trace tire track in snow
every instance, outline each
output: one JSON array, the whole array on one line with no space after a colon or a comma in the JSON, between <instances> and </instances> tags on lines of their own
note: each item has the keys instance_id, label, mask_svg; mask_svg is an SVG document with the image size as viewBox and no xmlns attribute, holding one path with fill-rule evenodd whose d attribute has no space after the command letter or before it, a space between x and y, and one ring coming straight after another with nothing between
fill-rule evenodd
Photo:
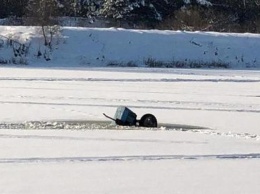
<instances>
[{"instance_id":1,"label":"tire track in snow","mask_svg":"<svg viewBox=\"0 0 260 194\"><path fill-rule=\"evenodd\" d=\"M50 140L56 140L60 141L64 140L77 141L92 141L111 142L118 142L137 143L150 143L169 144L193 144L191 145L200 144L207 144L207 142L199 141L183 141L171 140L151 139L137 139L117 138L96 138L76 137L58 136L54 136L34 135L18 135L4 134L0 134L0 139L8 139L12 138L19 139L31 139Z\"/></svg>"},{"instance_id":2,"label":"tire track in snow","mask_svg":"<svg viewBox=\"0 0 260 194\"><path fill-rule=\"evenodd\" d=\"M226 78L220 79L191 79L187 78L187 79L180 78L166 79L168 78L154 79L131 79L121 78L123 79L117 78L24 78L6 77L2 77L1 79L0 77L0 81L34 81L53 82L72 82L70 81L77 82L234 82L245 83L260 82L260 79L224 79Z\"/></svg>"},{"instance_id":3,"label":"tire track in snow","mask_svg":"<svg viewBox=\"0 0 260 194\"><path fill-rule=\"evenodd\" d=\"M149 155L127 156L114 156L92 157L58 157L50 158L46 157L18 158L0 158L0 164L17 164L22 163L20 164L27 163L62 163L73 162L71 163L80 162L85 162L83 163L92 162L120 162L153 161L178 160L227 160L256 159L260 159L260 153L250 153L248 154L229 154L207 155Z\"/></svg>"},{"instance_id":4,"label":"tire track in snow","mask_svg":"<svg viewBox=\"0 0 260 194\"><path fill-rule=\"evenodd\" d=\"M75 100L84 102L85 101L89 101L89 100L103 103L107 102L107 101L115 103L126 103L130 104L137 103L147 104L148 103L157 105L166 105L167 103L167 107L174 106L175 110L178 106L178 108L185 108L186 105L187 107L188 108L198 108L203 109L203 107L207 107L209 109L218 109L231 110L235 109L240 110L254 110L252 111L259 110L260 113L260 104L242 104L232 103L214 102L192 101L169 100L148 100L126 99L128 98L123 99L113 98L109 99L105 98L99 98L77 97L62 97L60 96L56 97L40 96L34 97L36 96L23 95L18 97L24 100L20 101L12 101L10 100L11 98L15 98L18 96L6 95L0 95L0 97L4 97L8 99L9 99L9 101L6 102L15 103L22 103L24 102L25 104L32 103L47 103L46 100L50 100L55 101L50 103L57 103L57 105L62 104L59 102L54 102L56 101L71 100ZM40 99L41 100L45 100L45 102L38 102L36 101ZM4 101L0 101L0 103L4 103ZM67 103L68 105L71 103Z\"/></svg>"},{"instance_id":5,"label":"tire track in snow","mask_svg":"<svg viewBox=\"0 0 260 194\"><path fill-rule=\"evenodd\" d=\"M195 110L212 111L231 112L239 112L256 113L260 113L260 110L256 109L239 109L233 108L235 109L227 108L210 108L190 107L177 107L171 106L173 107L165 106L154 106L146 105L148 106L142 105L132 105L128 107L135 108L140 108L145 109L143 108L154 109L174 110ZM19 101L0 101L0 103L5 104L18 104L37 105L45 105L50 106L48 105L59 106L78 106L83 107L81 106L90 107L103 107L116 108L119 106L121 106L121 104L110 105L106 104L99 104L75 103L68 103L48 102L39 102Z\"/></svg>"}]
</instances>

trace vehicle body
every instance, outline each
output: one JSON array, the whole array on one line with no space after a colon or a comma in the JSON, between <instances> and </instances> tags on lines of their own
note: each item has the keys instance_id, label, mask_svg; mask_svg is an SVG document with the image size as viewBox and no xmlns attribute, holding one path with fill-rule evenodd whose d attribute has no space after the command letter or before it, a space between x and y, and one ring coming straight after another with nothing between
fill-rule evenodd
<instances>
[{"instance_id":1,"label":"vehicle body","mask_svg":"<svg viewBox=\"0 0 260 194\"><path fill-rule=\"evenodd\" d=\"M142 116L140 120L137 120L137 115L127 107L121 106L119 106L116 111L114 118L110 117L105 114L103 115L106 117L114 121L117 125L127 126L131 126L148 127L157 127L157 120L155 116L151 114L146 114Z\"/></svg>"}]
</instances>

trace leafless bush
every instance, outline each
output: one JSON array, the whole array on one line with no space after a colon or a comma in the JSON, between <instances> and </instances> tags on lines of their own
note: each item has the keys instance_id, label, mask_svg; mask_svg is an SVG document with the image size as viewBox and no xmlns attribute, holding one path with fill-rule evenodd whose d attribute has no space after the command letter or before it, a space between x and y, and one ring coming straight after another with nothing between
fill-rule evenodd
<instances>
[{"instance_id":1,"label":"leafless bush","mask_svg":"<svg viewBox=\"0 0 260 194\"><path fill-rule=\"evenodd\" d=\"M171 61L166 61L158 60L151 58L149 58L143 61L146 67L157 68L229 68L229 64L228 64L224 62L220 62L214 61L210 62L196 61L188 61L190 60L178 61L173 60Z\"/></svg>"},{"instance_id":2,"label":"leafless bush","mask_svg":"<svg viewBox=\"0 0 260 194\"><path fill-rule=\"evenodd\" d=\"M112 67L137 67L138 66L134 61L124 62L122 62L112 61L108 63L107 66Z\"/></svg>"},{"instance_id":3,"label":"leafless bush","mask_svg":"<svg viewBox=\"0 0 260 194\"><path fill-rule=\"evenodd\" d=\"M0 48L4 49L8 49L12 51L13 55L11 56L5 56L0 58L0 64L6 64L10 63L17 64L28 64L27 57L27 56L29 52L30 44L28 45L21 43L16 40L12 39L10 34L10 37L0 36Z\"/></svg>"},{"instance_id":4,"label":"leafless bush","mask_svg":"<svg viewBox=\"0 0 260 194\"><path fill-rule=\"evenodd\" d=\"M54 26L42 26L38 28L38 32L36 33L42 34L43 43L44 44L40 43L39 44L38 50L36 55L38 58L45 57L43 58L47 61L51 60L51 56L55 45L57 46L60 42L62 38L61 31L62 33L61 27L57 25L52 25Z\"/></svg>"}]
</instances>

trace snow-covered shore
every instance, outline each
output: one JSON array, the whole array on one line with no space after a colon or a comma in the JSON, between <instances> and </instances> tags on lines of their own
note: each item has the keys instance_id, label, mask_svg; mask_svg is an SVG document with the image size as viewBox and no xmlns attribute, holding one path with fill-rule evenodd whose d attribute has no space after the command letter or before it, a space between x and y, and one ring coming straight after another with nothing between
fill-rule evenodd
<instances>
[{"instance_id":1,"label":"snow-covered shore","mask_svg":"<svg viewBox=\"0 0 260 194\"><path fill-rule=\"evenodd\" d=\"M57 64L64 66L105 66L109 64L124 65L128 64L133 65L144 66L145 61L149 60L162 61L172 63L176 62L193 63L214 63L227 65L231 68L260 68L260 57L259 53L260 43L260 35L256 34L238 34L230 33L198 32L167 31L151 30L128 30L117 28L111 28L107 29L103 28L96 29L92 28L64 27L61 30L53 41L53 50L50 54L43 45L43 37L40 29L34 27L0 26L0 35L16 40L29 46L30 50L28 55L27 60L30 65L38 65L40 64L54 66ZM2 45L0 49L0 58L10 60L13 55L13 50L9 47ZM44 61L43 56L46 52L52 60ZM2 43L6 41L2 36ZM42 55L38 56L39 50Z\"/></svg>"}]
</instances>

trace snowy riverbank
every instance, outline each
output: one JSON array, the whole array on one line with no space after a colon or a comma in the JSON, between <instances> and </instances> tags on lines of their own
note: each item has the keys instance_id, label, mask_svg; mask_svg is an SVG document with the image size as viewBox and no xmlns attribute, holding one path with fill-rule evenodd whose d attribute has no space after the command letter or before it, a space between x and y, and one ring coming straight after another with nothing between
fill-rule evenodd
<instances>
[{"instance_id":1,"label":"snowy riverbank","mask_svg":"<svg viewBox=\"0 0 260 194\"><path fill-rule=\"evenodd\" d=\"M260 68L260 57L259 53L260 43L260 35L256 34L245 34L202 32L163 31L155 30L128 30L115 28L103 29L67 27L58 30L52 41L52 51L44 46L43 36L40 28L30 27L22 27L0 26L0 35L5 36L0 38L1 43L0 52L0 59L3 61L12 61L14 53L12 47L6 45L8 38L15 40L28 46L29 52L25 58L27 63L33 65L68 66L95 66L118 65L143 66L152 61L157 62L157 66L160 62L169 63L171 65L181 66L187 64L212 64L226 66L230 68ZM45 54L51 60L47 62L44 58Z\"/></svg>"}]
</instances>

